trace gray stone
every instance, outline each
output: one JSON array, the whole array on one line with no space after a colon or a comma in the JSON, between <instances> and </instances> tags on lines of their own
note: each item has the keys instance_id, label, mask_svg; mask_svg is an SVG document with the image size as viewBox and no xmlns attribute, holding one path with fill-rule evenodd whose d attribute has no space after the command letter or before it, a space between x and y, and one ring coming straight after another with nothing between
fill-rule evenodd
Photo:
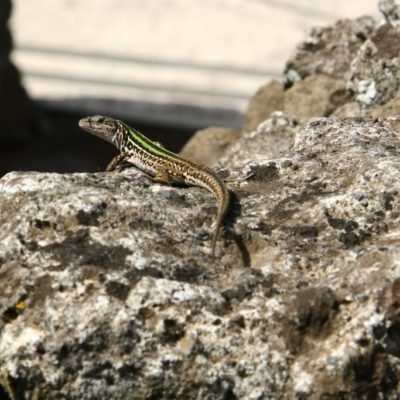
<instances>
[{"instance_id":1,"label":"gray stone","mask_svg":"<svg viewBox=\"0 0 400 400\"><path fill-rule=\"evenodd\" d=\"M299 45L295 54L288 62L285 69L286 86L292 85L295 80L303 79L310 75L317 74L324 74L337 79L345 79L347 73L351 62L355 54L366 39L370 37L376 27L376 23L372 17L366 16L353 20L340 20L333 25L323 28L313 28L310 32L308 37L304 42Z\"/></svg>"},{"instance_id":2,"label":"gray stone","mask_svg":"<svg viewBox=\"0 0 400 400\"><path fill-rule=\"evenodd\" d=\"M284 91L281 83L275 81L271 81L260 88L258 90L250 100L246 114L246 119L243 128L243 132L252 132L257 128L259 124L268 118L273 111L282 111L284 108Z\"/></svg>"},{"instance_id":3,"label":"gray stone","mask_svg":"<svg viewBox=\"0 0 400 400\"><path fill-rule=\"evenodd\" d=\"M269 139L268 129L242 138L231 160L232 171L246 178L229 184L233 200L214 260L210 256L210 226L215 214L213 197L199 188L168 187L155 184L134 168L116 173L64 174L13 172L0 179L0 255L2 328L0 334L0 360L2 373L27 398L42 395L47 399L204 398L337 398L345 392L348 398L362 398L374 395L393 399L400 390L400 349L398 339L399 312L400 202L400 116L381 120L325 118L314 119L295 133L293 146L277 156L266 154L262 142ZM278 123L290 132L296 129L288 117L275 114L263 124L271 129Z\"/></svg>"},{"instance_id":4,"label":"gray stone","mask_svg":"<svg viewBox=\"0 0 400 400\"><path fill-rule=\"evenodd\" d=\"M302 80L295 81L292 87L287 90L284 97L285 101L284 110L287 114L302 119L306 120L313 117L323 116L327 116L340 106L351 98L351 94L346 91L346 84L344 80L335 79L329 76L317 74L309 76Z\"/></svg>"},{"instance_id":5,"label":"gray stone","mask_svg":"<svg viewBox=\"0 0 400 400\"><path fill-rule=\"evenodd\" d=\"M312 30L307 40L299 46L297 52L287 65L285 75L287 89L285 93L285 112L292 116L296 116L301 119L316 116L368 116L376 109L398 97L400 90L400 57L400 26L397 17L398 4L391 1L380 1L380 10L386 17L387 22L379 26L371 17L363 17L353 21L347 20L338 21L334 26L323 28L316 28ZM338 83L338 89L330 95L331 89L334 82ZM358 107L354 103L354 99L358 103Z\"/></svg>"},{"instance_id":6,"label":"gray stone","mask_svg":"<svg viewBox=\"0 0 400 400\"><path fill-rule=\"evenodd\" d=\"M379 8L379 11L382 13L388 23L392 21L395 22L399 20L400 18L400 7L396 2L395 0L379 0L378 4Z\"/></svg>"},{"instance_id":7,"label":"gray stone","mask_svg":"<svg viewBox=\"0 0 400 400\"><path fill-rule=\"evenodd\" d=\"M240 136L238 132L230 128L218 127L212 127L214 126L197 131L181 150L180 155L190 160L203 165L210 166L216 164L231 145L237 141Z\"/></svg>"},{"instance_id":8,"label":"gray stone","mask_svg":"<svg viewBox=\"0 0 400 400\"><path fill-rule=\"evenodd\" d=\"M265 160L276 157L282 152L287 151L292 146L297 126L298 126L297 120L288 116L282 112L275 112L269 118L259 125L256 131L244 134L242 138L238 142L231 146L222 158L220 164L227 167L240 167L246 164Z\"/></svg>"},{"instance_id":9,"label":"gray stone","mask_svg":"<svg viewBox=\"0 0 400 400\"><path fill-rule=\"evenodd\" d=\"M396 97L394 98L383 105L377 107L372 110L371 111L371 116L374 118L379 118L393 116L399 114L400 114L400 97Z\"/></svg>"},{"instance_id":10,"label":"gray stone","mask_svg":"<svg viewBox=\"0 0 400 400\"><path fill-rule=\"evenodd\" d=\"M349 102L344 104L336 109L331 115L333 117L360 117L363 115L363 111L360 106L360 104L356 101L351 101Z\"/></svg>"},{"instance_id":11,"label":"gray stone","mask_svg":"<svg viewBox=\"0 0 400 400\"><path fill-rule=\"evenodd\" d=\"M348 78L348 88L354 91L357 100L367 113L376 105L383 105L398 95L400 84L400 76L399 72L400 64L400 60L398 55L400 50L400 28L397 28L390 24L387 24L380 27L371 38L366 41L360 48L357 55L352 62Z\"/></svg>"},{"instance_id":12,"label":"gray stone","mask_svg":"<svg viewBox=\"0 0 400 400\"><path fill-rule=\"evenodd\" d=\"M301 87L283 112L274 112L252 132L244 133L236 142L212 155L213 161L223 153L220 163L231 194L231 205L218 241L215 259L210 256L210 239L216 208L212 195L199 188L168 187L154 183L136 168L108 173L59 174L30 172L12 172L0 179L0 384L11 398L82 399L286 399L349 399L370 398L397 399L400 388L400 115L387 117L397 111L398 87L398 32L395 24L378 27L371 18L366 17L353 21L341 21L333 27L314 30L308 42L302 46L287 70L288 86L285 97ZM347 116L299 120L297 108L314 107L315 101L320 109L309 114L301 111L300 118L319 113ZM329 90L304 92L310 82L327 83Z\"/></svg>"}]
</instances>

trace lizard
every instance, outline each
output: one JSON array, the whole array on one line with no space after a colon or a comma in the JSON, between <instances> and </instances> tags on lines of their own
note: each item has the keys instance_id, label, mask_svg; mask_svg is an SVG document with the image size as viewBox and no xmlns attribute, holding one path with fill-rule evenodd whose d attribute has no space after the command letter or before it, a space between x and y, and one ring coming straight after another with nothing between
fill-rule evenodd
<instances>
[{"instance_id":1,"label":"lizard","mask_svg":"<svg viewBox=\"0 0 400 400\"><path fill-rule=\"evenodd\" d=\"M79 127L86 131L107 141L117 147L120 153L112 159L107 166L106 171L112 171L119 165L128 162L144 172L157 183L168 184L183 184L189 186L197 186L205 189L213 194L217 202L217 213L215 227L211 244L211 253L214 258L216 244L221 225L229 207L230 201L229 191L223 181L210 169L183 158L165 148L159 143L151 140L138 131L132 128L122 121L109 117L97 115L88 117L79 120Z\"/></svg>"}]
</instances>

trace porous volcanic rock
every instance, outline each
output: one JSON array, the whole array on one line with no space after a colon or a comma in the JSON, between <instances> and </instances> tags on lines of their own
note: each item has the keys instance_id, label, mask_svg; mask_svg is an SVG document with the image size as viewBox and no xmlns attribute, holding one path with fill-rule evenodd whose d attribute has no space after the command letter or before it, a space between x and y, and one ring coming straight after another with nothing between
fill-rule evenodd
<instances>
[{"instance_id":1,"label":"porous volcanic rock","mask_svg":"<svg viewBox=\"0 0 400 400\"><path fill-rule=\"evenodd\" d=\"M351 20L347 19L338 21L332 26L313 28L305 40L297 46L297 50L293 57L288 61L285 70L285 75L286 85L289 86L296 80L305 78L310 75L323 74L338 79L343 79L348 72L351 63L355 55L361 46L372 34L376 28L377 23L371 16L366 16Z\"/></svg>"},{"instance_id":2,"label":"porous volcanic rock","mask_svg":"<svg viewBox=\"0 0 400 400\"><path fill-rule=\"evenodd\" d=\"M241 152L235 147L225 161L232 176L243 178L229 184L232 195L231 209L218 242L216 259L210 257L210 227L215 211L213 197L202 189L171 187L154 184L142 173L133 169L112 173L64 174L13 172L0 179L0 238L1 310L0 365L10 384L26 398L42 395L47 399L204 398L363 398L377 395L393 399L400 390L399 300L400 252L400 116L380 120L325 118L314 119L294 134L292 146L278 156L265 158L263 146L249 146L269 139L274 128L292 127L293 121L281 113L266 121L267 128L241 139Z\"/></svg>"},{"instance_id":3,"label":"porous volcanic rock","mask_svg":"<svg viewBox=\"0 0 400 400\"><path fill-rule=\"evenodd\" d=\"M346 89L346 81L333 78L326 75L319 74L309 76L302 80L295 81L292 87L285 91L285 98L284 110L286 113L299 119L307 120L316 116L329 116L335 109L344 104L351 98L351 94Z\"/></svg>"},{"instance_id":4,"label":"porous volcanic rock","mask_svg":"<svg viewBox=\"0 0 400 400\"><path fill-rule=\"evenodd\" d=\"M259 125L259 124L269 117L272 112L284 110L284 92L282 84L276 81L271 81L261 87L257 91L252 97L249 102L248 108L245 121L243 128L243 132L253 132Z\"/></svg>"},{"instance_id":5,"label":"porous volcanic rock","mask_svg":"<svg viewBox=\"0 0 400 400\"><path fill-rule=\"evenodd\" d=\"M210 166L216 164L231 145L236 142L240 135L239 132L229 128L212 126L198 131L194 134L181 150L180 155L183 157L200 164Z\"/></svg>"},{"instance_id":6,"label":"porous volcanic rock","mask_svg":"<svg viewBox=\"0 0 400 400\"><path fill-rule=\"evenodd\" d=\"M0 180L0 384L10 398L81 399L291 399L399 399L400 376L400 115L387 115L396 111L398 94L398 9L391 0L379 2L387 22L380 27L371 17L339 22L332 27L316 29L289 64L286 72L287 88L302 87L294 80L340 82L327 95L323 113L337 116L299 120L294 113L274 112L252 132L246 132L226 150L219 162L231 194L230 209L217 243L216 256L211 257L210 242L216 210L213 195L200 188L169 187L158 184L134 168L107 173L62 174L12 171Z\"/></svg>"}]
</instances>

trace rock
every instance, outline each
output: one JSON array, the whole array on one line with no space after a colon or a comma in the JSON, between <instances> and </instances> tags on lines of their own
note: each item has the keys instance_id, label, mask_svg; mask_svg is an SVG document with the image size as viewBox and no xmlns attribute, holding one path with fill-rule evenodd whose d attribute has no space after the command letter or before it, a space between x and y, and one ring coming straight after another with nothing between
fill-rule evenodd
<instances>
[{"instance_id":1,"label":"rock","mask_svg":"<svg viewBox=\"0 0 400 400\"><path fill-rule=\"evenodd\" d=\"M32 172L12 172L0 179L0 383L9 398L84 399L212 399L397 399L400 388L400 116L386 116L397 112L398 84L398 32L395 7L389 0L381 1L380 6L390 22L378 28L370 17L338 22L335 26L315 30L290 63L286 72L285 111L273 112L252 132L239 134L218 129L199 133L184 153L206 164L201 154L210 153L212 162L220 158L231 194L231 206L218 241L215 259L209 254L216 209L212 195L199 188L170 187L155 183L135 168L106 173L59 174ZM265 90L253 98L260 110L271 106ZM314 114L345 116L305 119Z\"/></svg>"},{"instance_id":2,"label":"rock","mask_svg":"<svg viewBox=\"0 0 400 400\"><path fill-rule=\"evenodd\" d=\"M396 97L394 98L383 105L375 108L370 113L373 118L379 118L393 116L397 114L400 114L400 97Z\"/></svg>"},{"instance_id":3,"label":"rock","mask_svg":"<svg viewBox=\"0 0 400 400\"><path fill-rule=\"evenodd\" d=\"M351 67L349 81L349 88L355 92L356 99L365 109L376 104L383 104L390 99L393 94L393 88L395 88L397 84L397 80L395 74L393 72L397 65L392 65L391 72L388 74L386 82L381 73L382 69L382 65L380 60L375 61L371 61L371 59L377 56L377 48L371 40L367 40L361 48L357 56L354 60Z\"/></svg>"},{"instance_id":4,"label":"rock","mask_svg":"<svg viewBox=\"0 0 400 400\"><path fill-rule=\"evenodd\" d=\"M372 17L366 16L353 20L340 20L332 26L321 28L313 28L310 32L309 36L304 42L299 45L296 53L292 59L288 61L285 70L285 74L286 86L290 86L297 80L306 78L308 76L316 74L324 74L336 79L345 79L354 55L367 38L369 38L375 29L376 23Z\"/></svg>"},{"instance_id":5,"label":"rock","mask_svg":"<svg viewBox=\"0 0 400 400\"><path fill-rule=\"evenodd\" d=\"M379 8L379 10L385 18L387 22L395 22L399 20L400 18L400 6L393 0L379 0L378 4Z\"/></svg>"},{"instance_id":6,"label":"rock","mask_svg":"<svg viewBox=\"0 0 400 400\"><path fill-rule=\"evenodd\" d=\"M282 114L274 114L252 135L246 135L227 152L231 172L243 176L244 180L228 184L232 192L232 207L218 242L216 259L210 257L210 232L216 209L211 195L198 188L169 187L155 184L134 168L114 173L62 174L13 172L0 179L0 284L2 325L0 335L0 362L3 376L26 398L42 395L47 399L172 398L337 398L344 393L350 398L379 397L392 399L400 389L398 280L400 249L400 192L400 116L378 120L359 118L317 118L296 131L294 122ZM286 131L294 146L282 146L280 154L266 154L264 144L276 130Z\"/></svg>"},{"instance_id":7,"label":"rock","mask_svg":"<svg viewBox=\"0 0 400 400\"><path fill-rule=\"evenodd\" d=\"M379 59L384 59L389 60L398 57L400 49L400 30L390 23L386 23L388 24L381 25L374 33L371 37L371 41L373 42L376 47L376 54Z\"/></svg>"},{"instance_id":8,"label":"rock","mask_svg":"<svg viewBox=\"0 0 400 400\"><path fill-rule=\"evenodd\" d=\"M347 84L348 88L354 91L358 102L369 113L374 106L384 104L397 96L400 85L400 73L399 75L400 60L398 56L400 48L400 28L397 28L390 24L387 24L380 27L360 48L357 55L351 65Z\"/></svg>"},{"instance_id":9,"label":"rock","mask_svg":"<svg viewBox=\"0 0 400 400\"><path fill-rule=\"evenodd\" d=\"M286 85L284 110L288 115L303 119L319 116L370 116L374 109L379 109L397 97L400 89L400 25L397 18L398 5L392 1L383 0L379 3L381 11L385 16L388 22L379 26L371 17L363 17L353 21L347 20L338 21L333 27L313 29L309 37L299 48L293 59L288 62L285 73ZM390 104L384 109L389 110ZM376 110L374 116L380 113Z\"/></svg>"},{"instance_id":10,"label":"rock","mask_svg":"<svg viewBox=\"0 0 400 400\"><path fill-rule=\"evenodd\" d=\"M204 165L211 166L215 164L232 144L240 137L239 133L232 129L221 127L210 127L196 132L184 146L180 153L181 156L197 163Z\"/></svg>"},{"instance_id":11,"label":"rock","mask_svg":"<svg viewBox=\"0 0 400 400\"><path fill-rule=\"evenodd\" d=\"M289 150L293 143L297 125L297 121L281 112L277 112L261 124L255 132L244 134L244 136L226 152L220 163L225 166L233 168L238 167L255 162L261 161L278 156L279 153Z\"/></svg>"},{"instance_id":12,"label":"rock","mask_svg":"<svg viewBox=\"0 0 400 400\"><path fill-rule=\"evenodd\" d=\"M307 119L319 116L328 116L331 112L351 98L351 94L346 91L346 86L345 81L332 78L325 75L313 75L304 79L294 82L293 86L285 92L285 104L284 109L287 114L302 119Z\"/></svg>"},{"instance_id":13,"label":"rock","mask_svg":"<svg viewBox=\"0 0 400 400\"><path fill-rule=\"evenodd\" d=\"M344 118L349 117L359 117L363 116L363 111L361 108L360 104L356 101L351 101L349 102L344 104L336 109L331 115L333 117L340 117Z\"/></svg>"},{"instance_id":14,"label":"rock","mask_svg":"<svg viewBox=\"0 0 400 400\"><path fill-rule=\"evenodd\" d=\"M286 309L286 319L282 333L286 341L286 345L292 354L296 354L304 345L303 339L307 338L306 331L310 338L318 339L318 336L323 335L325 331L331 330L332 328L330 323L334 318L339 309L340 302L336 295L330 288L318 287L305 287L298 290L293 296Z\"/></svg>"},{"instance_id":15,"label":"rock","mask_svg":"<svg viewBox=\"0 0 400 400\"><path fill-rule=\"evenodd\" d=\"M273 111L282 111L284 108L284 92L281 83L275 81L271 81L260 88L250 100L246 114L246 118L243 130L245 132L252 132L257 128L259 124L268 118Z\"/></svg>"}]
</instances>

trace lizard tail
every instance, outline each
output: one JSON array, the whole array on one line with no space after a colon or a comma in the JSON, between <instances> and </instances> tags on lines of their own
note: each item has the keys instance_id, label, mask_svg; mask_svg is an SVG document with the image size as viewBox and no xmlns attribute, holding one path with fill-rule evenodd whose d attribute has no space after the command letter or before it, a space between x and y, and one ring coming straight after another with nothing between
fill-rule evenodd
<instances>
[{"instance_id":1,"label":"lizard tail","mask_svg":"<svg viewBox=\"0 0 400 400\"><path fill-rule=\"evenodd\" d=\"M211 254L214 259L215 253L215 249L219 231L222 220L221 220L218 219L217 223L216 221L216 226L213 235L211 249L212 247Z\"/></svg>"}]
</instances>

